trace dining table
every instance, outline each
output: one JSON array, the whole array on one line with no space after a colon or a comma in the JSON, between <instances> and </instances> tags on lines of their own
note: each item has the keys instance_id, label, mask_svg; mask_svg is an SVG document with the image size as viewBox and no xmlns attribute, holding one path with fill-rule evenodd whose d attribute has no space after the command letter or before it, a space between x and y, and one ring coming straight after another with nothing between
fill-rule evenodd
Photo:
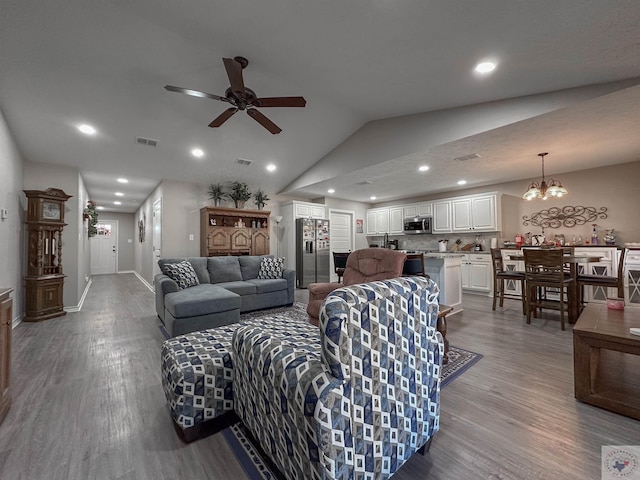
<instances>
[{"instance_id":1,"label":"dining table","mask_svg":"<svg viewBox=\"0 0 640 480\"><path fill-rule=\"evenodd\" d=\"M577 283L578 269L578 264L585 264L599 262L602 260L602 256L588 255L565 255L563 259L565 263L569 265L570 276L573 280L568 290L568 322L574 325L578 318L580 310L580 305L578 305L578 299L579 299ZM513 254L509 256L510 260L517 261L524 261L524 254Z\"/></svg>"}]
</instances>

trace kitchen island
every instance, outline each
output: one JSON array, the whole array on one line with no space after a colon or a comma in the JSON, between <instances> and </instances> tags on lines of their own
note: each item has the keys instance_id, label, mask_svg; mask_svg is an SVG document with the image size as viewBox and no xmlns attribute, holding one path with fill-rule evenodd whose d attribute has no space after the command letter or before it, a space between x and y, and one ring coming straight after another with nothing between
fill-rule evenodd
<instances>
[{"instance_id":1,"label":"kitchen island","mask_svg":"<svg viewBox=\"0 0 640 480\"><path fill-rule=\"evenodd\" d=\"M424 257L425 273L439 286L440 290L439 303L453 307L452 315L462 311L462 276L461 271L464 254L452 253L424 253Z\"/></svg>"}]
</instances>

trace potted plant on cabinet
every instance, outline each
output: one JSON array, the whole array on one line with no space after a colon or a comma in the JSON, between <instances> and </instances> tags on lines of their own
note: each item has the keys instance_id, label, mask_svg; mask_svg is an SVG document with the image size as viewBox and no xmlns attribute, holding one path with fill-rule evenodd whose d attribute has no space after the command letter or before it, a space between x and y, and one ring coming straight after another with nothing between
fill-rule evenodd
<instances>
[{"instance_id":1,"label":"potted plant on cabinet","mask_svg":"<svg viewBox=\"0 0 640 480\"><path fill-rule=\"evenodd\" d=\"M96 209L96 202L89 199L83 213L83 218L89 221L88 226L88 237L94 237L97 233L98 213Z\"/></svg>"},{"instance_id":2,"label":"potted plant on cabinet","mask_svg":"<svg viewBox=\"0 0 640 480\"><path fill-rule=\"evenodd\" d=\"M213 200L215 207L220 207L221 200L228 195L224 192L224 189L221 184L217 183L210 183L208 191L209 199Z\"/></svg>"},{"instance_id":3,"label":"potted plant on cabinet","mask_svg":"<svg viewBox=\"0 0 640 480\"><path fill-rule=\"evenodd\" d=\"M253 194L255 201L253 202L257 205L258 209L258 210L262 210L269 199L265 192L264 192L260 189L259 189Z\"/></svg>"},{"instance_id":4,"label":"potted plant on cabinet","mask_svg":"<svg viewBox=\"0 0 640 480\"><path fill-rule=\"evenodd\" d=\"M236 208L244 208L245 202L251 198L251 193L246 183L235 181L232 185L230 194L227 196L234 201Z\"/></svg>"}]
</instances>

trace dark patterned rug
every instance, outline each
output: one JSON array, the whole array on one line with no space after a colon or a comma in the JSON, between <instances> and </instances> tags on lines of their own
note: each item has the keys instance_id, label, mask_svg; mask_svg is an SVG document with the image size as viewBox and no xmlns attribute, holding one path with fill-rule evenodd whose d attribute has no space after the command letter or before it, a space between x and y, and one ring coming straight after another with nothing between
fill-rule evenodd
<instances>
[{"instance_id":1,"label":"dark patterned rug","mask_svg":"<svg viewBox=\"0 0 640 480\"><path fill-rule=\"evenodd\" d=\"M277 468L268 461L263 453L250 439L242 424L236 417L232 416L229 420L229 424L220 429L217 434L223 435L225 439L235 454L239 462L243 467L249 479L254 480L282 480L281 476L272 472L277 472ZM441 388L445 387L482 358L482 355L453 346L450 346L448 354L448 363L443 366ZM258 318L262 316L276 314L288 316L293 319L307 321L306 305L302 303L296 303L290 307L281 307L242 314L239 320ZM169 337L164 327L159 326L165 338Z\"/></svg>"}]
</instances>

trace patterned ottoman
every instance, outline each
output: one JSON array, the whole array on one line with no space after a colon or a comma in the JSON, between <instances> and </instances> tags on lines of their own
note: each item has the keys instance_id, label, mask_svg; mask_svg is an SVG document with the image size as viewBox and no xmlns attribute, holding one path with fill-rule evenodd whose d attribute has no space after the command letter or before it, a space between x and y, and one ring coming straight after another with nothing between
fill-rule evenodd
<instances>
[{"instance_id":1,"label":"patterned ottoman","mask_svg":"<svg viewBox=\"0 0 640 480\"><path fill-rule=\"evenodd\" d=\"M306 322L283 315L266 315L266 316L229 325L182 335L163 341L161 353L162 384L170 409L174 421L184 439L190 441L198 437L203 423L233 411L233 393L232 389L233 371L233 364L231 356L231 345L234 332L242 325L258 325L267 330L272 331L292 345L313 345L319 356L320 340L318 328Z\"/></svg>"}]
</instances>

